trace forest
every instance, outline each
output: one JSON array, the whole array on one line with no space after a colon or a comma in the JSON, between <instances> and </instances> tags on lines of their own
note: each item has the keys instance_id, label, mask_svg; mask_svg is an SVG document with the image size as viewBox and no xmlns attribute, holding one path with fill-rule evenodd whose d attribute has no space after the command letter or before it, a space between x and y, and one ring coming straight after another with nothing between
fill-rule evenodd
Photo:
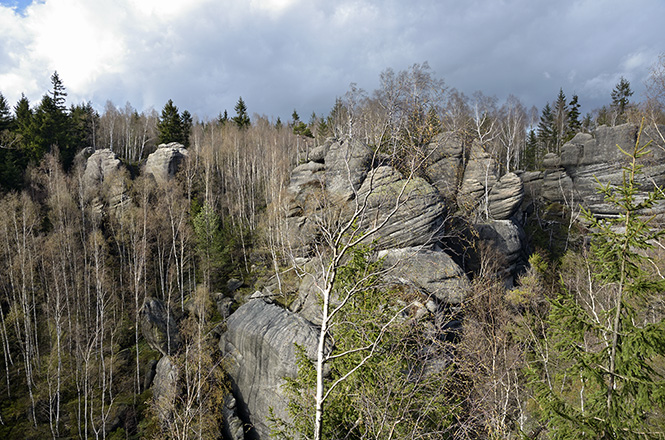
<instances>
[{"instance_id":1,"label":"forest","mask_svg":"<svg viewBox=\"0 0 665 440\"><path fill-rule=\"evenodd\" d=\"M665 245L662 212L644 216L665 197L662 186L640 193L641 158L665 143L665 54L653 68L644 98L634 98L629 81L621 77L604 106L581 116L579 98L561 89L540 109L527 107L512 94L503 102L477 91L471 97L445 84L423 62L401 72L382 71L378 90L367 92L352 84L326 115L312 114L306 123L295 109L289 122L249 113L251 104L239 98L231 116L223 109L215 120L201 120L169 100L160 112L107 103L100 114L91 103L69 104L64 80L55 72L41 102L32 103L24 96L13 106L0 94L0 343L2 347L0 393L0 438L180 438L230 438L222 409L233 388L220 342L230 315L266 284L279 283L278 305L292 303L300 258L286 228L290 174L315 148L333 140L354 140L407 177L428 180L423 168L432 155L427 148L443 133L454 135L462 147L462 168L471 162L472 148L480 148L496 165L498 178L511 173L543 170L549 154L561 155L562 147L579 134L630 123L659 135L627 152L622 185L598 185L602 195L621 215L603 219L574 205L536 201L524 221L527 261L514 271L514 281L507 284L501 258L491 248L474 248L478 263L462 267L470 284L463 300L447 310L447 323L456 323L435 351L441 369L418 380L400 375L407 367L417 371L419 344L428 337L425 330L397 323L395 296L408 295L382 283L375 243L355 238L360 215L336 236L324 237L314 248L319 259L332 262L326 286L336 300L353 291L352 307L334 309L341 323L321 331L323 343L336 346L329 358L312 363L301 353L298 359L299 378L286 381L290 420L274 420L274 438L390 438L511 439L524 438L665 439ZM166 183L144 172L148 157L162 144L175 143L186 149L187 158ZM451 203L444 227L458 247L475 246L463 226L479 214ZM153 396L156 363L168 355L177 373L175 396L165 400ZM118 172L93 183L89 178L88 157L107 148L119 159ZM157 350L144 325L149 306L166 309L166 348ZM315 396L317 385L330 393Z\"/></svg>"}]
</instances>

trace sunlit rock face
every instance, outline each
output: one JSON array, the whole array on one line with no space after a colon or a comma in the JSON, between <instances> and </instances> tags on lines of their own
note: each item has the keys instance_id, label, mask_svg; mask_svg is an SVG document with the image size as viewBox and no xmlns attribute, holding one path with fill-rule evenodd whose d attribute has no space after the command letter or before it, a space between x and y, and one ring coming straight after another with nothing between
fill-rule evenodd
<instances>
[{"instance_id":1,"label":"sunlit rock face","mask_svg":"<svg viewBox=\"0 0 665 440\"><path fill-rule=\"evenodd\" d=\"M188 156L188 152L182 144L173 142L168 144L160 144L157 148L157 150L149 155L146 162L144 172L148 175L152 175L158 183L163 183L174 176L179 169L182 163Z\"/></svg>"},{"instance_id":2,"label":"sunlit rock face","mask_svg":"<svg viewBox=\"0 0 665 440\"><path fill-rule=\"evenodd\" d=\"M296 355L296 344L304 348L311 360L316 358L318 328L300 316L274 304L269 303L260 298L253 298L239 308L227 319L227 330L220 342L221 348L226 355L226 364L227 370L233 381L233 387L240 415L246 420L250 420L253 425L249 434L251 438L269 439L270 435L269 417L271 408L274 415L284 419L288 417L286 409L287 401L281 388L286 377L295 378L297 374Z\"/></svg>"},{"instance_id":3,"label":"sunlit rock face","mask_svg":"<svg viewBox=\"0 0 665 440\"><path fill-rule=\"evenodd\" d=\"M623 167L629 164L630 157L621 151L632 153L638 138L639 128L636 124L624 124L613 127L602 126L596 129L592 135L580 133L562 147L560 164L572 181L572 196L575 202L582 205L598 216L613 216L618 214L615 207L605 202L602 194L597 191L599 184L619 185L623 180ZM636 177L641 192L645 194L657 185L662 187L665 182L665 141L658 132L665 133L665 126L651 127L644 129L640 136L640 146L652 142L647 149L651 153L639 159L638 163L643 166L642 173ZM665 204L661 203L651 213L662 215L665 211Z\"/></svg>"}]
</instances>

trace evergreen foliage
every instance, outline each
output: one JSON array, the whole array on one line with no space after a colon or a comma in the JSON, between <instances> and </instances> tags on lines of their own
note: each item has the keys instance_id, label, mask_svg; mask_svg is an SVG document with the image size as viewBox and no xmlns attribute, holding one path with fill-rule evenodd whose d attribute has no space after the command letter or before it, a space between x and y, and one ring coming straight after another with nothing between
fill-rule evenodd
<instances>
[{"instance_id":1,"label":"evergreen foliage","mask_svg":"<svg viewBox=\"0 0 665 440\"><path fill-rule=\"evenodd\" d=\"M188 111L183 112L182 118L177 107L170 98L162 111L160 120L156 123L159 134L159 143L164 143L177 142L187 146L189 143L189 131L191 128L191 116Z\"/></svg>"},{"instance_id":2,"label":"evergreen foliage","mask_svg":"<svg viewBox=\"0 0 665 440\"><path fill-rule=\"evenodd\" d=\"M554 115L549 101L543 108L537 130L538 140L545 152L554 152L556 144L556 134L554 124Z\"/></svg>"},{"instance_id":3,"label":"evergreen foliage","mask_svg":"<svg viewBox=\"0 0 665 440\"><path fill-rule=\"evenodd\" d=\"M351 290L355 292L346 306L340 310L331 330L334 343L330 359L326 364L331 371L326 380L329 396L326 400L322 439L380 439L401 438L444 439L462 410L463 393L453 393L454 373L451 366L444 367L437 364L448 348L444 342L427 337L427 325L423 322L405 320L404 293L380 283L382 261L373 259L370 246L359 246L353 249L349 261L340 268L335 288L340 299ZM316 376L315 362L307 357L302 348L298 348L298 377L294 379L286 378L285 390L289 399L288 410L292 421L274 420L274 434L281 439L314 438L314 392Z\"/></svg>"},{"instance_id":4,"label":"evergreen foliage","mask_svg":"<svg viewBox=\"0 0 665 440\"><path fill-rule=\"evenodd\" d=\"M628 108L630 103L629 99L634 93L631 89L629 81L622 76L611 93L612 103L612 107L617 116L617 123L621 123L625 122L625 113Z\"/></svg>"},{"instance_id":5,"label":"evergreen foliage","mask_svg":"<svg viewBox=\"0 0 665 440\"><path fill-rule=\"evenodd\" d=\"M236 111L236 116L232 118L233 121L239 129L244 129L248 128L251 122L247 112L247 108L245 103L241 96L233 109Z\"/></svg>"},{"instance_id":6,"label":"evergreen foliage","mask_svg":"<svg viewBox=\"0 0 665 440\"><path fill-rule=\"evenodd\" d=\"M577 133L581 131L582 127L582 123L579 118L580 118L580 112L579 110L580 106L578 97L575 93L569 103L568 118L568 124L567 131L566 142L574 137Z\"/></svg>"},{"instance_id":7,"label":"evergreen foliage","mask_svg":"<svg viewBox=\"0 0 665 440\"><path fill-rule=\"evenodd\" d=\"M655 296L665 291L665 280L652 278L646 269L649 258L646 253L657 239L665 235L665 230L653 224L653 217L644 217L644 213L665 195L658 187L645 198L638 197L637 177L642 169L637 160L648 154L647 145L641 147L639 135L634 150L630 152L621 151L631 160L624 170L622 183L618 186L598 184L606 202L618 207L621 213L617 218L598 219L585 210L585 217L593 233L589 266L593 274L588 292L574 291L566 288L552 301L546 340L551 342L549 360L542 359L534 363L531 370L536 400L542 412L540 416L555 439L640 439L663 438L665 432L662 417L665 406L665 382L662 369L657 367L665 355L665 323L662 316L655 320L648 319L645 313Z\"/></svg>"}]
</instances>

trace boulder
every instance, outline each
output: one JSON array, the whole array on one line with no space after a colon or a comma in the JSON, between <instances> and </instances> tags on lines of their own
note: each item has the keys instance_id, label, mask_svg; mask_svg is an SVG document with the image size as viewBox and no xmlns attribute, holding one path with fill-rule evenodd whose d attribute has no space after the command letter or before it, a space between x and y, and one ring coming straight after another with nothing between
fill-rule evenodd
<instances>
[{"instance_id":1,"label":"boulder","mask_svg":"<svg viewBox=\"0 0 665 440\"><path fill-rule=\"evenodd\" d=\"M400 283L414 286L437 299L440 303L449 304L459 304L465 297L470 287L469 282L464 272L453 260L449 255L442 251L437 251L418 248L404 248L400 249L390 249L379 252L379 257L384 259L384 267L392 267L387 278L393 279Z\"/></svg>"},{"instance_id":2,"label":"boulder","mask_svg":"<svg viewBox=\"0 0 665 440\"><path fill-rule=\"evenodd\" d=\"M480 144L474 143L471 149L471 153L463 177L457 200L459 208L465 212L470 213L479 208L485 201L486 191L488 192L496 182L498 173L496 161L490 156Z\"/></svg>"},{"instance_id":3,"label":"boulder","mask_svg":"<svg viewBox=\"0 0 665 440\"><path fill-rule=\"evenodd\" d=\"M145 174L153 176L158 183L163 183L174 176L182 163L188 156L188 152L182 144L173 142L168 144L160 144L157 148L157 150L148 156L145 166Z\"/></svg>"},{"instance_id":4,"label":"boulder","mask_svg":"<svg viewBox=\"0 0 665 440\"><path fill-rule=\"evenodd\" d=\"M180 337L175 319L172 314L168 313L166 308L161 300L153 297L147 297L139 313L139 322L142 334L150 347L154 350L158 351L164 356L168 355L177 350L180 344Z\"/></svg>"},{"instance_id":5,"label":"boulder","mask_svg":"<svg viewBox=\"0 0 665 440\"><path fill-rule=\"evenodd\" d=\"M512 220L493 220L483 223L474 224L474 226L478 234L479 239L491 245L504 261L500 268L507 278L516 273L526 262L526 255L524 251L525 247L526 237L523 229Z\"/></svg>"},{"instance_id":6,"label":"boulder","mask_svg":"<svg viewBox=\"0 0 665 440\"><path fill-rule=\"evenodd\" d=\"M359 219L360 230L367 230L382 225L377 233L368 237L367 242L375 242L377 249L399 248L431 244L437 241L443 233L443 223L446 211L443 201L437 190L423 179L418 177L404 178L400 172L389 166L380 166L369 173L358 192L358 199L361 204L366 202L366 206Z\"/></svg>"},{"instance_id":7,"label":"boulder","mask_svg":"<svg viewBox=\"0 0 665 440\"><path fill-rule=\"evenodd\" d=\"M428 145L426 150L427 158L427 164L424 171L427 178L437 189L445 200L454 200L461 174L461 169L463 149L463 141L459 136L452 132L445 132L436 136L434 140Z\"/></svg>"},{"instance_id":8,"label":"boulder","mask_svg":"<svg viewBox=\"0 0 665 440\"><path fill-rule=\"evenodd\" d=\"M97 186L104 181L105 177L108 177L117 172L122 168L122 163L114 152L110 149L101 149L93 152L87 159L83 176L84 185L92 187L93 186Z\"/></svg>"},{"instance_id":9,"label":"boulder","mask_svg":"<svg viewBox=\"0 0 665 440\"><path fill-rule=\"evenodd\" d=\"M504 175L499 180L492 188L489 195L489 212L492 218L499 220L506 220L511 218L517 211L521 204L524 197L524 186L520 177L516 174L511 172Z\"/></svg>"},{"instance_id":10,"label":"boulder","mask_svg":"<svg viewBox=\"0 0 665 440\"><path fill-rule=\"evenodd\" d=\"M340 201L345 202L353 199L357 190L359 189L367 174L372 165L373 152L371 148L355 140L336 142L331 145L325 156L325 187L328 195L333 203Z\"/></svg>"},{"instance_id":11,"label":"boulder","mask_svg":"<svg viewBox=\"0 0 665 440\"><path fill-rule=\"evenodd\" d=\"M288 416L286 409L287 402L282 389L285 377L295 378L297 374L296 355L296 344L303 347L307 356L315 360L318 337L318 328L298 315L259 298L252 298L236 310L227 320L227 330L220 341L220 346L225 354L227 370L232 380L234 395L237 401L239 415L253 426L250 436L254 438L270 439L270 409L272 408L274 415L285 420Z\"/></svg>"},{"instance_id":12,"label":"boulder","mask_svg":"<svg viewBox=\"0 0 665 440\"><path fill-rule=\"evenodd\" d=\"M227 394L224 399L224 405L222 410L223 424L223 439L228 440L244 440L244 425L237 413L237 405L236 400L232 394Z\"/></svg>"},{"instance_id":13,"label":"boulder","mask_svg":"<svg viewBox=\"0 0 665 440\"><path fill-rule=\"evenodd\" d=\"M178 394L178 368L169 356L163 356L157 363L155 370L155 374L152 387L153 393L153 398L156 404L158 419L163 422L168 420L173 417L173 412Z\"/></svg>"}]
</instances>

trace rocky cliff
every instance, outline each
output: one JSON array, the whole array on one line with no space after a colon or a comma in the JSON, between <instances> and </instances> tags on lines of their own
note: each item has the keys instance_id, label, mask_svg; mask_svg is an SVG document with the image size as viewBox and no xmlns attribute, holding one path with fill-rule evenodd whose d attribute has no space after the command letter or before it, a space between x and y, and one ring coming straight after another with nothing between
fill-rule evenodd
<instances>
[{"instance_id":1,"label":"rocky cliff","mask_svg":"<svg viewBox=\"0 0 665 440\"><path fill-rule=\"evenodd\" d=\"M453 217L465 218L468 237L492 245L505 262L504 275L508 281L526 261L526 247L523 222L529 212L524 203L563 203L576 210L581 205L600 216L614 214L596 192L597 182L618 184L627 159L616 146L630 152L637 141L638 127L629 124L616 127L600 127L592 134L579 134L562 148L561 156L550 154L545 157L543 171L498 173L499 166L480 144L473 144L467 156L462 141L451 133L442 133L428 147L429 161L417 175L406 176L369 148L357 142L331 140L312 150L302 163L293 170L288 188L289 199L285 221L291 247L301 262L319 258L315 251L332 217L338 223L355 215L359 232L381 225L371 240L389 270L385 276L386 280L415 288L431 302L429 309L435 314L439 307L460 304L469 288L467 275L475 265L460 254L459 249L447 235L446 226ZM303 265L306 271L290 310L257 298L252 299L230 316L222 345L231 360L234 392L246 421L254 426L252 438L269 438L268 408L286 416L281 384L284 378L296 375L294 343L301 344L311 357L316 343L319 302L317 264ZM643 159L644 177L641 181L644 191L665 183L665 147L652 129L643 133L643 143L653 139L652 154ZM665 213L665 205L660 205L657 213Z\"/></svg>"}]
</instances>

